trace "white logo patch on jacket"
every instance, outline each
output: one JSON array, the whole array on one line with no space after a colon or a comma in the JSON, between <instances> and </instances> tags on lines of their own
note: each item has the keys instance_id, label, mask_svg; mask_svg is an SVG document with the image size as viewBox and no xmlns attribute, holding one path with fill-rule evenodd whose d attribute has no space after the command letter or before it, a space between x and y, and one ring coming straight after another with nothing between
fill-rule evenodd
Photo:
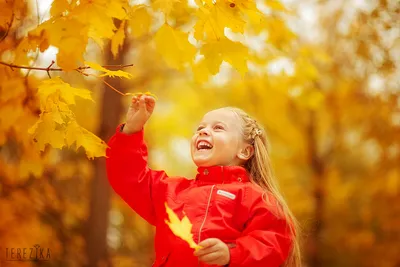
<instances>
[{"instance_id":1,"label":"white logo patch on jacket","mask_svg":"<svg viewBox=\"0 0 400 267\"><path fill-rule=\"evenodd\" d=\"M222 190L217 190L217 194L231 199L234 200L236 197L237 196L229 192Z\"/></svg>"}]
</instances>

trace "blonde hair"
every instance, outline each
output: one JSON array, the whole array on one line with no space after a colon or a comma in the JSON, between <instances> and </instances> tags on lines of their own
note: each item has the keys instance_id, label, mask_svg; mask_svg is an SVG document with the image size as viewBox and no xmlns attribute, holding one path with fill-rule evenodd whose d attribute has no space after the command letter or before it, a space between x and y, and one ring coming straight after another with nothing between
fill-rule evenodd
<instances>
[{"instance_id":1,"label":"blonde hair","mask_svg":"<svg viewBox=\"0 0 400 267\"><path fill-rule=\"evenodd\" d=\"M300 227L298 222L290 210L284 198L280 192L277 181L274 176L272 168L271 160L269 156L269 144L264 129L258 124L256 120L252 118L245 112L238 108L232 107L224 108L233 111L239 118L242 122L243 135L245 140L246 141L254 146L254 155L246 162L244 166L249 173L253 182L260 186L266 193L270 193L277 201L282 214L275 214L284 219L288 223L293 240L292 246L288 257L283 266L286 267L301 267L301 256L299 242L299 237ZM266 200L268 203L269 199L267 196Z\"/></svg>"}]
</instances>

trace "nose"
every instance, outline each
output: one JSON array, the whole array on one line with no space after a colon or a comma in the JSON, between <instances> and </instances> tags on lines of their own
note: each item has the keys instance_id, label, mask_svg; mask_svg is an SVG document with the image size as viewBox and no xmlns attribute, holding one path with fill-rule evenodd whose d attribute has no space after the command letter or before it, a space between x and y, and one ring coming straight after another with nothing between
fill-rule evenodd
<instances>
[{"instance_id":1,"label":"nose","mask_svg":"<svg viewBox=\"0 0 400 267\"><path fill-rule=\"evenodd\" d=\"M207 136L209 135L209 130L208 132L207 128L203 128L199 131L199 135L202 136L204 135Z\"/></svg>"}]
</instances>

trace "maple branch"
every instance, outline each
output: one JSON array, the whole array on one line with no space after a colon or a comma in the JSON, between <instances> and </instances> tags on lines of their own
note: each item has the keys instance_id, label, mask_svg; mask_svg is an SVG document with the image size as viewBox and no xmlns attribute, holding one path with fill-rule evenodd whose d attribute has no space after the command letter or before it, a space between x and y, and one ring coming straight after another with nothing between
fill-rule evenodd
<instances>
[{"instance_id":1,"label":"maple branch","mask_svg":"<svg viewBox=\"0 0 400 267\"><path fill-rule=\"evenodd\" d=\"M2 42L7 36L8 35L14 20L14 17L15 15L13 11L12 16L10 22L8 22L6 23L8 27L7 28L5 32L1 38L0 37L0 42Z\"/></svg>"},{"instance_id":2,"label":"maple branch","mask_svg":"<svg viewBox=\"0 0 400 267\"><path fill-rule=\"evenodd\" d=\"M123 93L118 90L110 84L103 79L103 78L93 74L89 74L82 72L84 71L78 70L76 71L78 72L85 76L93 76L99 79L113 90L123 96L127 95Z\"/></svg>"},{"instance_id":3,"label":"maple branch","mask_svg":"<svg viewBox=\"0 0 400 267\"><path fill-rule=\"evenodd\" d=\"M127 95L123 93L118 90L110 84L109 83L105 81L105 79L100 78L102 81L104 83L111 88L111 89L120 94L123 96Z\"/></svg>"},{"instance_id":4,"label":"maple branch","mask_svg":"<svg viewBox=\"0 0 400 267\"><path fill-rule=\"evenodd\" d=\"M47 68L47 73L50 79L51 79L51 76L49 71L51 67L55 62L53 59L52 62Z\"/></svg>"},{"instance_id":5,"label":"maple branch","mask_svg":"<svg viewBox=\"0 0 400 267\"><path fill-rule=\"evenodd\" d=\"M0 65L4 65L9 67L13 70L15 69L13 68L20 69L37 70L49 72L50 71L65 71L64 69L60 68L52 68L50 67L54 64L54 60L48 67L36 67L17 65L7 63L0 61ZM133 66L133 64L128 64L124 65L103 65L102 67L110 69L122 69L124 68ZM73 70L78 70L76 71L89 69L92 67L87 66L83 66L75 69Z\"/></svg>"}]
</instances>

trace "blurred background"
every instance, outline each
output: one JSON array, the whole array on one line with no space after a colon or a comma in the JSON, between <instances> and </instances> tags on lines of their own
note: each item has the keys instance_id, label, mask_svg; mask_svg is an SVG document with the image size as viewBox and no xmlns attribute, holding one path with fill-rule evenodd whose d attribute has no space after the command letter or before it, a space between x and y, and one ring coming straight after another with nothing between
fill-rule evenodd
<instances>
[{"instance_id":1,"label":"blurred background","mask_svg":"<svg viewBox=\"0 0 400 267\"><path fill-rule=\"evenodd\" d=\"M302 227L302 250L305 267L400 267L400 2L396 0L301 0L270 1L259 0L256 5L265 15L263 23L246 28L244 36L225 28L227 37L244 43L247 52L226 48L235 64L224 61L218 70L209 71L199 58L196 72L171 67L152 42L151 29L156 28L157 14L144 10L125 26L126 37L117 58L112 55L109 44L102 50L93 42L88 43L85 57L102 64L135 64L125 70L133 75L132 80L107 79L108 83L123 92L153 92L158 98L156 109L145 129L145 138L149 147L151 168L165 170L170 175L195 176L196 169L190 158L189 141L201 118L207 111L224 106L236 106L245 110L264 125L272 145L272 160L281 189ZM153 228L132 211L113 191L107 181L104 157L88 160L83 150L55 149L48 146L44 152L38 154L27 131L39 117L38 103L28 89L37 87L38 81L47 78L46 71L25 70L12 72L16 79L4 74L6 67L1 66L0 86L0 266L151 266L153 259ZM70 84L93 91L94 102L77 99L74 111L78 123L107 142L123 119L131 99L119 95L97 79L74 72L58 73ZM1 61L6 61L10 51L27 32L50 17L51 0L21 1L12 27L2 26L0 48ZM5 261L7 248L32 248L36 244L51 251L51 261L13 262ZM171 10L170 19L177 28L189 24L196 9L194 1L180 1L180 8ZM45 52L34 54L33 66L48 66L58 49L50 46ZM3 21L9 18L4 9L0 9ZM158 1L140 1L150 5ZM213 52L216 58L222 53Z\"/></svg>"}]
</instances>

